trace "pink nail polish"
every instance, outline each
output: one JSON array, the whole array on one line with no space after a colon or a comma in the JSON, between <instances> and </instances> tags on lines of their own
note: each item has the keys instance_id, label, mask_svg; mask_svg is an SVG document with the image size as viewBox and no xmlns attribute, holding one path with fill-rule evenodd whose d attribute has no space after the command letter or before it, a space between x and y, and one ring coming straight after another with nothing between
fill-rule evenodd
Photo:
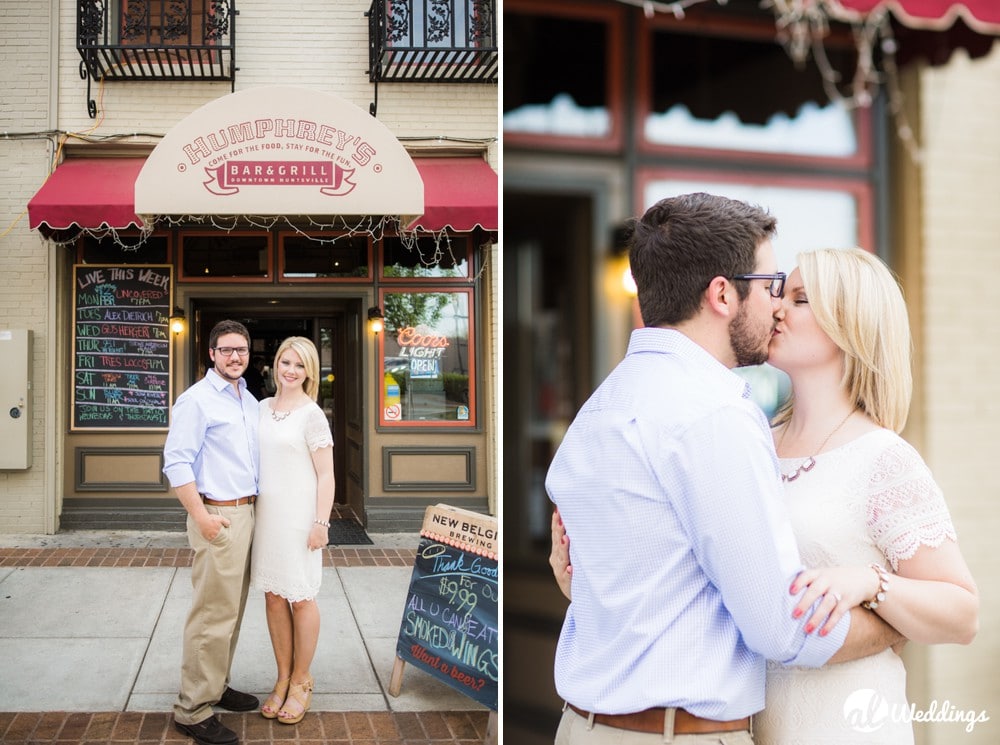
<instances>
[{"instance_id":1,"label":"pink nail polish","mask_svg":"<svg viewBox=\"0 0 1000 745\"><path fill-rule=\"evenodd\" d=\"M803 612L801 609L796 608L793 612L793 618L799 618L802 616Z\"/></svg>"},{"instance_id":2,"label":"pink nail polish","mask_svg":"<svg viewBox=\"0 0 1000 745\"><path fill-rule=\"evenodd\" d=\"M815 627L812 623L810 623L806 625L804 630L806 634L812 633Z\"/></svg>"}]
</instances>

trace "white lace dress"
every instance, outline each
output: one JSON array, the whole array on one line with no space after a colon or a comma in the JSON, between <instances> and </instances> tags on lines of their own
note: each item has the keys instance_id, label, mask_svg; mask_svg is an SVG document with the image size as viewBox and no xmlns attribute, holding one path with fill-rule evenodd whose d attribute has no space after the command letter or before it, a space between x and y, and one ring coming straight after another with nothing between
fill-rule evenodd
<instances>
[{"instance_id":1,"label":"white lace dress","mask_svg":"<svg viewBox=\"0 0 1000 745\"><path fill-rule=\"evenodd\" d=\"M877 563L895 570L899 561L912 557L921 545L937 547L947 538L957 538L942 493L917 451L890 430L877 430L817 457L815 468L785 485L785 496L804 563L813 566ZM905 672L901 659L889 649L875 656L817 669L797 668L768 663L765 710L754 717L754 740L759 745L911 745L914 739L905 692ZM783 473L792 473L805 459L780 459Z\"/></svg>"},{"instance_id":2,"label":"white lace dress","mask_svg":"<svg viewBox=\"0 0 1000 745\"><path fill-rule=\"evenodd\" d=\"M292 602L315 598L320 588L323 551L309 551L307 541L317 515L317 479L312 457L314 450L334 444L325 413L313 402L292 411L282 421L275 421L271 415L274 398L261 401L259 428L260 460L259 495L255 509L255 528L251 557L251 585L255 590L276 593Z\"/></svg>"}]
</instances>

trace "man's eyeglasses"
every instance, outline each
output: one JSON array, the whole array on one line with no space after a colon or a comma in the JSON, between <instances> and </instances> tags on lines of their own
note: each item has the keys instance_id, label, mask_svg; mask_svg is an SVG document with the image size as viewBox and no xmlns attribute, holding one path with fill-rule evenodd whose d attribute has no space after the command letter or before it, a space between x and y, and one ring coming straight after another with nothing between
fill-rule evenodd
<instances>
[{"instance_id":1,"label":"man's eyeglasses","mask_svg":"<svg viewBox=\"0 0 1000 745\"><path fill-rule=\"evenodd\" d=\"M249 355L249 347L215 347L214 350L226 357L231 357L234 353L242 357Z\"/></svg>"},{"instance_id":2,"label":"man's eyeglasses","mask_svg":"<svg viewBox=\"0 0 1000 745\"><path fill-rule=\"evenodd\" d=\"M745 274L735 275L730 279L737 280L749 280L762 279L771 280L768 288L770 295L774 298L781 298L783 295L784 286L787 275L783 271L775 274Z\"/></svg>"}]
</instances>

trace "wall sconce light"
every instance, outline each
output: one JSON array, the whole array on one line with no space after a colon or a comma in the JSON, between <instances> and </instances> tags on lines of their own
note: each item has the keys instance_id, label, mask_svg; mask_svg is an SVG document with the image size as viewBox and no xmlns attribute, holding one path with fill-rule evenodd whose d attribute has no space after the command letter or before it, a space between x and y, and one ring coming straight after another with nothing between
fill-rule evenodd
<instances>
[{"instance_id":1,"label":"wall sconce light","mask_svg":"<svg viewBox=\"0 0 1000 745\"><path fill-rule=\"evenodd\" d=\"M637 288L631 272L628 255L632 229L630 225L620 224L612 228L609 255L609 266L614 276L616 286L611 289L615 292L623 292L628 297L633 298L637 297Z\"/></svg>"},{"instance_id":2,"label":"wall sconce light","mask_svg":"<svg viewBox=\"0 0 1000 745\"><path fill-rule=\"evenodd\" d=\"M368 320L369 330L376 335L380 333L384 330L384 317L381 309L377 306L373 306L368 309Z\"/></svg>"},{"instance_id":3,"label":"wall sconce light","mask_svg":"<svg viewBox=\"0 0 1000 745\"><path fill-rule=\"evenodd\" d=\"M622 288L629 297L636 298L638 293L636 284L626 260L626 265L622 272L621 278L622 282Z\"/></svg>"},{"instance_id":4,"label":"wall sconce light","mask_svg":"<svg viewBox=\"0 0 1000 745\"><path fill-rule=\"evenodd\" d=\"M184 312L180 307L175 306L172 314L169 319L169 326L171 331L175 336L180 334L186 330L187 324Z\"/></svg>"}]
</instances>

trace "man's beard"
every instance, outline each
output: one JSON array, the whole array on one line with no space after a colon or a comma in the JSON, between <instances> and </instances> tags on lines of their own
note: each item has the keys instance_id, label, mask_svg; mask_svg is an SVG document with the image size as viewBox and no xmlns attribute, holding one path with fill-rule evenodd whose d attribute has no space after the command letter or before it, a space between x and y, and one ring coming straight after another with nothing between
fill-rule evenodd
<instances>
[{"instance_id":1,"label":"man's beard","mask_svg":"<svg viewBox=\"0 0 1000 745\"><path fill-rule=\"evenodd\" d=\"M749 314L746 309L746 304L741 304L739 311L729 326L730 344L736 360L736 367L760 365L768 360L768 346L773 330L773 324L769 324L765 327L754 329Z\"/></svg>"},{"instance_id":2,"label":"man's beard","mask_svg":"<svg viewBox=\"0 0 1000 745\"><path fill-rule=\"evenodd\" d=\"M225 379L234 382L240 379L245 371L245 367L240 369L239 373L235 374L228 369L228 365L222 364L224 365L216 365L215 367L218 374Z\"/></svg>"}]
</instances>

